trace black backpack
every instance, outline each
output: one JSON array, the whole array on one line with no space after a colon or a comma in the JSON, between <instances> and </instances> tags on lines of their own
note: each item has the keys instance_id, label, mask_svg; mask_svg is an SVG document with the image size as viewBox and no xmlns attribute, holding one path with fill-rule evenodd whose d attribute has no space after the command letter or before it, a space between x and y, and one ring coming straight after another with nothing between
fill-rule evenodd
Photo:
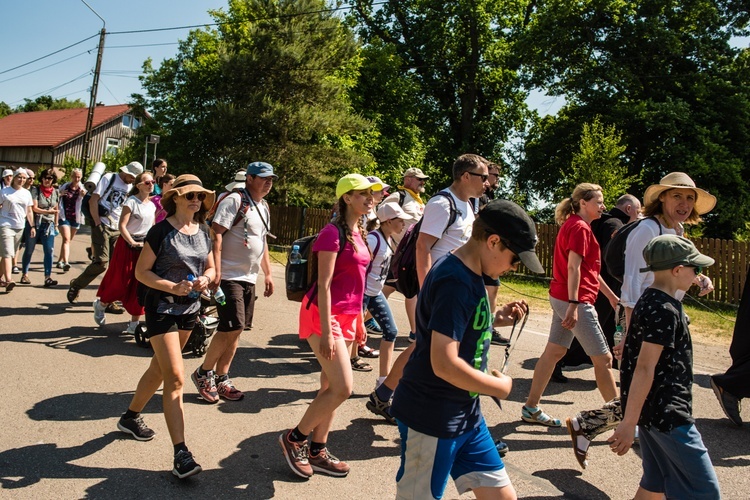
<instances>
[{"instance_id":1,"label":"black backpack","mask_svg":"<svg viewBox=\"0 0 750 500\"><path fill-rule=\"evenodd\" d=\"M301 262L296 264L290 263L291 248L285 269L285 276L287 299L292 301L301 302L304 297L310 289L317 286L317 279L318 275L317 268L317 254L312 251L313 246L320 233L314 235L301 238L294 241L292 247L296 245L299 247L299 251L301 258ZM337 225L339 236L339 249L337 253L337 257L341 254L347 242L343 228ZM309 309L311 301L306 305Z\"/></svg>"},{"instance_id":2,"label":"black backpack","mask_svg":"<svg viewBox=\"0 0 750 500\"><path fill-rule=\"evenodd\" d=\"M625 256L627 239L630 233L641 223L646 220L653 220L657 225L659 229L659 235L662 235L662 226L654 216L637 220L625 225L615 232L607 246L603 256L603 260L609 274L622 283L625 270Z\"/></svg>"},{"instance_id":3,"label":"black backpack","mask_svg":"<svg viewBox=\"0 0 750 500\"><path fill-rule=\"evenodd\" d=\"M390 268L392 276L396 281L395 288L407 298L415 297L419 290L419 286L416 267L416 245L423 219L421 219L406 231L395 251L392 259ZM449 200L450 212L448 223L444 229L443 234L456 221L458 214L454 198L446 191L439 191L435 196L444 196Z\"/></svg>"}]
</instances>

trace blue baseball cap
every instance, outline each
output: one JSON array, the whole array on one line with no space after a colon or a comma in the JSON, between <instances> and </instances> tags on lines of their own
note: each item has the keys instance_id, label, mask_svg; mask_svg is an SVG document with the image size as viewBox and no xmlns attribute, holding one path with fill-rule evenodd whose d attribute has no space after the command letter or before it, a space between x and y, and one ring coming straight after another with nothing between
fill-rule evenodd
<instances>
[{"instance_id":1,"label":"blue baseball cap","mask_svg":"<svg viewBox=\"0 0 750 500\"><path fill-rule=\"evenodd\" d=\"M274 170L272 165L268 163L264 162L251 162L247 168L246 175L253 175L264 178L267 177L273 177L275 181L279 177L274 174Z\"/></svg>"}]
</instances>

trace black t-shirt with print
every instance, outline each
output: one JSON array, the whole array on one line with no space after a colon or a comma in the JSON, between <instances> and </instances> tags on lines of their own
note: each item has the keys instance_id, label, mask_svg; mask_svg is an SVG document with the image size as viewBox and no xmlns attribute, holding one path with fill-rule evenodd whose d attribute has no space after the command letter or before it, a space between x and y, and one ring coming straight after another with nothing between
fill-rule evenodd
<instances>
[{"instance_id":1,"label":"black t-shirt with print","mask_svg":"<svg viewBox=\"0 0 750 500\"><path fill-rule=\"evenodd\" d=\"M624 413L631 384L643 341L663 346L663 350L655 368L653 384L644 404L638 424L647 429L653 427L659 431L666 432L680 426L693 423L692 410L692 344L687 320L680 302L663 291L652 288L648 288L637 302L632 315L631 326L627 336L621 368L621 397Z\"/></svg>"}]
</instances>

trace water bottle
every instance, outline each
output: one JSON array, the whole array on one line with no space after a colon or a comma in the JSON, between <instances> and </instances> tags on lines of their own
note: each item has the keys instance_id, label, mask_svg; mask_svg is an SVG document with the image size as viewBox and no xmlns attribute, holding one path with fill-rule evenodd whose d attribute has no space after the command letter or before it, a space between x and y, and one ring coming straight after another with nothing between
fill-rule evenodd
<instances>
[{"instance_id":1,"label":"water bottle","mask_svg":"<svg viewBox=\"0 0 750 500\"><path fill-rule=\"evenodd\" d=\"M191 290L188 294L187 297L191 299L196 299L200 297L200 292L199 292L195 290ZM187 279L188 281L193 282L197 279L196 278L193 274L188 274Z\"/></svg>"},{"instance_id":2,"label":"water bottle","mask_svg":"<svg viewBox=\"0 0 750 500\"><path fill-rule=\"evenodd\" d=\"M292 250L289 257L289 263L292 264L298 264L302 263L302 259L301 255L299 251L299 246L297 245L293 245Z\"/></svg>"},{"instance_id":3,"label":"water bottle","mask_svg":"<svg viewBox=\"0 0 750 500\"><path fill-rule=\"evenodd\" d=\"M624 334L624 330L622 326L618 324L613 335L614 345L619 345L619 344L622 340Z\"/></svg>"},{"instance_id":4,"label":"water bottle","mask_svg":"<svg viewBox=\"0 0 750 500\"><path fill-rule=\"evenodd\" d=\"M617 313L616 327L615 331L613 335L614 344L617 345L620 343L625 333L626 315L624 306L620 303L618 303L617 309Z\"/></svg>"},{"instance_id":5,"label":"water bottle","mask_svg":"<svg viewBox=\"0 0 750 500\"><path fill-rule=\"evenodd\" d=\"M220 287L217 287L217 288L213 295L216 303L222 306L226 305L226 297L224 293Z\"/></svg>"}]
</instances>

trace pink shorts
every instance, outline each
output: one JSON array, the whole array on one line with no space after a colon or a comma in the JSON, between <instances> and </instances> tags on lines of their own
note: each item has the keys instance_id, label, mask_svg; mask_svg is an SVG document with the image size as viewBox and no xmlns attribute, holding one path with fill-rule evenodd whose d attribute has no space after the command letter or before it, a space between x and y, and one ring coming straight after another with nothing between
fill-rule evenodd
<instances>
[{"instance_id":1,"label":"pink shorts","mask_svg":"<svg viewBox=\"0 0 750 500\"><path fill-rule=\"evenodd\" d=\"M356 314L340 314L331 316L331 329L334 339L342 339L348 342L353 342L358 335L360 336L364 335L363 326L362 313ZM320 318L319 307L315 304L310 304L309 309L307 300L303 299L299 317L299 335L300 339L306 339L312 335L321 335Z\"/></svg>"}]
</instances>

